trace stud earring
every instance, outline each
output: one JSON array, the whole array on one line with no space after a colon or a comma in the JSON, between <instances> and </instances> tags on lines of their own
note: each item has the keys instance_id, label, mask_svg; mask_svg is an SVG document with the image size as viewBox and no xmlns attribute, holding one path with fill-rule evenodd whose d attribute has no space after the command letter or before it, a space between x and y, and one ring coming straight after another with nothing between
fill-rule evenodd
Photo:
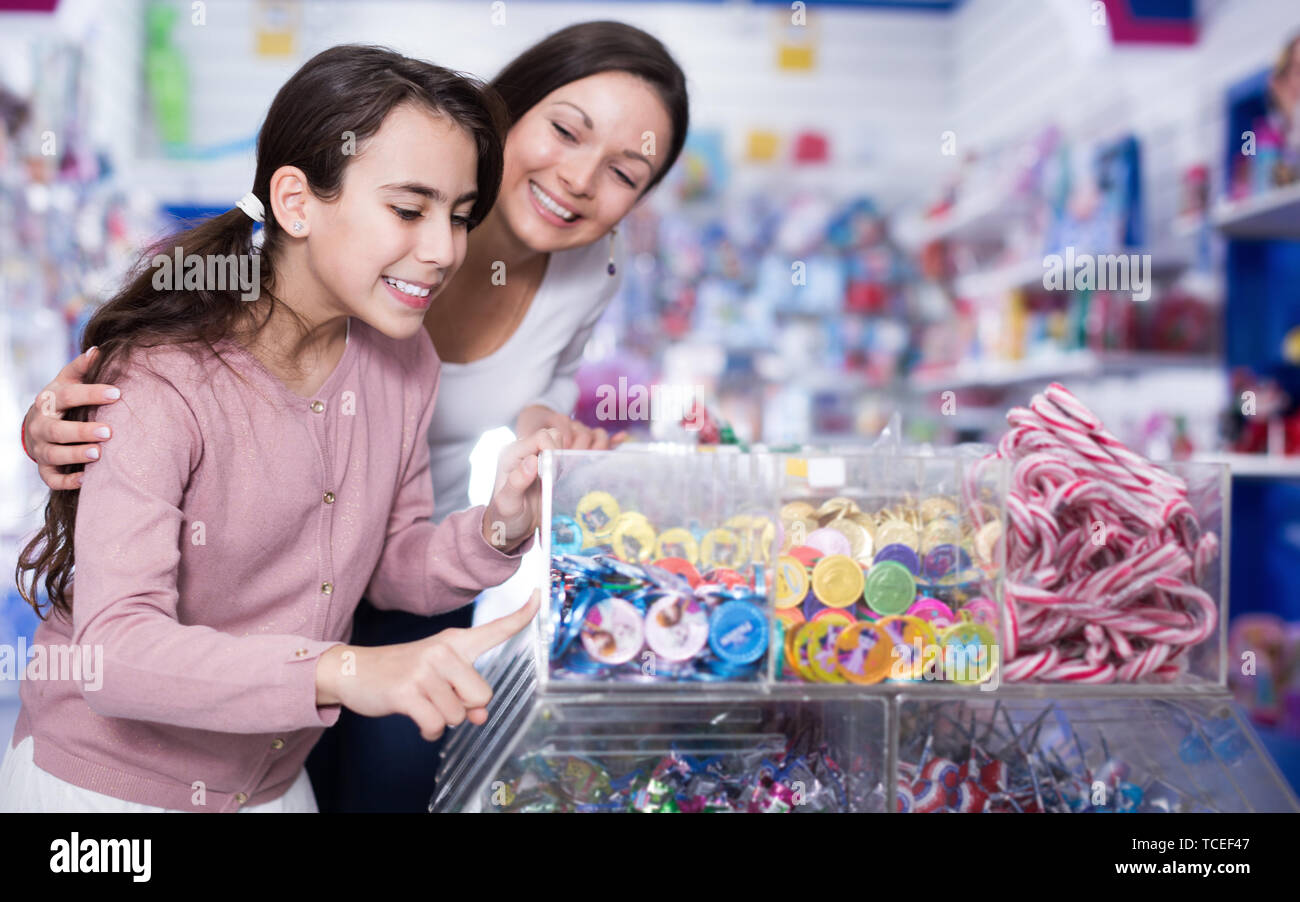
<instances>
[{"instance_id":1,"label":"stud earring","mask_svg":"<svg viewBox=\"0 0 1300 902\"><path fill-rule=\"evenodd\" d=\"M612 229L610 235L609 260L607 268L607 272L611 277L615 275L616 271L616 268L614 260L614 242L617 231L616 229Z\"/></svg>"},{"instance_id":2,"label":"stud earring","mask_svg":"<svg viewBox=\"0 0 1300 902\"><path fill-rule=\"evenodd\" d=\"M294 221L292 227L294 232L301 232L304 226L304 224L300 221Z\"/></svg>"}]
</instances>

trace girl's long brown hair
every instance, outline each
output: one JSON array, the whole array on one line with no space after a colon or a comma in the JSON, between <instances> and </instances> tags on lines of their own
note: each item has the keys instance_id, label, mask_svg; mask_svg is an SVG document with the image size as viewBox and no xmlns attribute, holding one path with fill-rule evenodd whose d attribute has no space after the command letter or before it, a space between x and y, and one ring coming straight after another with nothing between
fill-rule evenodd
<instances>
[{"instance_id":1,"label":"girl's long brown hair","mask_svg":"<svg viewBox=\"0 0 1300 902\"><path fill-rule=\"evenodd\" d=\"M277 92L258 137L253 192L267 209L259 266L262 284L259 301L243 301L238 285L228 290L157 291L153 286L154 272L146 263L157 252L179 248L186 255L244 255L253 253L253 222L242 210L233 209L162 241L144 253L123 289L97 310L85 328L80 346L99 348L86 376L86 383L110 381L121 372L133 349L184 343L216 354L216 343L236 334L251 338L266 325L280 303L266 288L274 282L275 262L287 238L270 212L269 189L272 176L282 166L296 166L304 173L314 194L328 202L339 194L346 165L398 104L413 103L452 120L470 135L477 149L477 199L469 216L470 228L482 221L496 200L502 173L506 113L499 96L479 82L458 73L378 47L343 44L324 51L305 63ZM71 601L68 592L74 569L74 535L79 492L51 491L43 526L20 553L15 575L21 595L45 619L36 589L42 578L51 608L71 619ZM86 421L95 408L68 410L67 419ZM65 473L85 469L79 464L61 467Z\"/></svg>"}]
</instances>

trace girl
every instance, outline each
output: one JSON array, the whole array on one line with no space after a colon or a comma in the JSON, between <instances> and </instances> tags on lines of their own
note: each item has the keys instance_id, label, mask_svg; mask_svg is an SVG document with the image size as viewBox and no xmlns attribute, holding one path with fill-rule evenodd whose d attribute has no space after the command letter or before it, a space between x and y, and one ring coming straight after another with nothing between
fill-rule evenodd
<instances>
[{"instance_id":1,"label":"girl","mask_svg":"<svg viewBox=\"0 0 1300 902\"><path fill-rule=\"evenodd\" d=\"M685 76L658 39L618 22L588 22L557 31L509 62L491 84L505 101L509 124L505 147L505 174L499 201L471 239L466 263L431 305L424 322L441 359L444 388L428 433L438 520L468 504L469 454L483 432L513 422L516 435L531 435L541 428L557 428L564 448L604 448L619 441L568 418L579 394L575 378L584 346L624 273L614 253L616 224L669 172L685 141L689 118ZM433 792L438 749L428 747L405 717L363 718L344 712L336 729L327 731L308 763L322 809L423 811ZM110 432L104 424L60 421L59 412L81 405L112 403L109 385L83 385L85 362L78 358L42 392L50 417L34 404L25 421L27 446L51 488L73 488L78 477L61 474L57 465L90 460ZM354 642L367 645L414 641L443 629L469 627L472 607L433 619L377 608L363 599L357 612Z\"/></svg>"},{"instance_id":2,"label":"girl","mask_svg":"<svg viewBox=\"0 0 1300 902\"><path fill-rule=\"evenodd\" d=\"M557 440L542 430L503 451L492 502L434 523L426 433L438 391L439 361L422 325L428 306L465 259L466 235L493 206L501 174L500 115L489 94L451 72L377 48L335 47L310 60L278 92L259 137L254 188L235 209L177 237L166 255L188 260L252 254L252 221L265 219L259 299L241 302L239 290L182 290L146 268L92 318L83 341L97 347L87 376L114 378L124 400L98 412L116 437L76 493L53 493L43 528L19 558L20 585L30 603L42 578L54 609L37 630L36 645L70 648L97 673L55 672L22 683L20 716L0 774L0 809L316 810L302 762L343 706L363 716L405 715L428 741L467 718L482 723L491 691L471 667L475 656L528 624L537 602L482 628L381 648L344 646L357 600L428 615L462 605L512 572L539 516L535 456Z\"/></svg>"}]
</instances>

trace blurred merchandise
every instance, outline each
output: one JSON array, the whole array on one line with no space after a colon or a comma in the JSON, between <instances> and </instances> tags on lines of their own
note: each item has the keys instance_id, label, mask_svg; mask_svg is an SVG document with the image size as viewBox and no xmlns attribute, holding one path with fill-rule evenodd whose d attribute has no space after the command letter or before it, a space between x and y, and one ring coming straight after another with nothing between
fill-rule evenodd
<instances>
[{"instance_id":1,"label":"blurred merchandise","mask_svg":"<svg viewBox=\"0 0 1300 902\"><path fill-rule=\"evenodd\" d=\"M604 351L606 359L629 352L654 362L661 382L677 385L698 385L758 421L736 433L747 440L802 440L824 432L854 432L856 414L842 412L835 397L896 383L910 343L908 287L912 270L903 254L890 242L885 221L870 198L819 189L778 190L772 187L716 187L725 181L705 174L712 169L699 157L695 168L672 174L658 199L635 210L625 224L629 251L635 262L626 279L615 342ZM778 426L763 414L768 402L785 389L796 392L807 400L806 415ZM721 355L693 351L690 336L709 336Z\"/></svg>"},{"instance_id":2,"label":"blurred merchandise","mask_svg":"<svg viewBox=\"0 0 1300 902\"><path fill-rule=\"evenodd\" d=\"M1246 367L1233 369L1230 403L1225 416L1226 437L1232 450L1239 453L1285 455L1300 455L1300 406L1271 379L1262 379Z\"/></svg>"},{"instance_id":3,"label":"blurred merchandise","mask_svg":"<svg viewBox=\"0 0 1300 902\"><path fill-rule=\"evenodd\" d=\"M94 308L136 262L148 235L158 229L157 209L144 194L132 194L118 181L112 161L90 144L86 122L90 76L82 50L72 43L49 43L32 47L26 63L40 75L29 98L0 87L4 127L0 149L0 301L0 372L6 374L0 389L0 422L12 424L14 432L39 390L79 351L79 335ZM0 481L11 489L0 495L0 545L5 547L29 527L31 512L43 506L46 489L17 441L0 442Z\"/></svg>"},{"instance_id":4,"label":"blurred merchandise","mask_svg":"<svg viewBox=\"0 0 1300 902\"><path fill-rule=\"evenodd\" d=\"M1198 217L1204 215L1208 208L1209 200L1209 168L1203 164L1198 164L1185 170L1182 177L1179 215L1189 217Z\"/></svg>"},{"instance_id":5,"label":"blurred merchandise","mask_svg":"<svg viewBox=\"0 0 1300 902\"><path fill-rule=\"evenodd\" d=\"M1247 711L1253 721L1264 726L1277 727L1289 733L1300 735L1300 623L1288 623L1276 615L1259 613L1239 616L1232 621L1229 634L1229 683L1238 701Z\"/></svg>"}]
</instances>

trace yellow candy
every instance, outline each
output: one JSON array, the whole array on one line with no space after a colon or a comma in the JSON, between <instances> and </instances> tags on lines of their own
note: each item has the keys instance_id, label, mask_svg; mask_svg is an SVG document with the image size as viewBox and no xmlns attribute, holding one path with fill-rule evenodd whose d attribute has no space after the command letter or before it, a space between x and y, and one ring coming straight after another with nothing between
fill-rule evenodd
<instances>
[{"instance_id":1,"label":"yellow candy","mask_svg":"<svg viewBox=\"0 0 1300 902\"><path fill-rule=\"evenodd\" d=\"M860 565L852 558L842 555L828 555L817 561L812 574L812 582L814 594L822 603L835 608L848 608L861 598L864 586L864 576Z\"/></svg>"},{"instance_id":2,"label":"yellow candy","mask_svg":"<svg viewBox=\"0 0 1300 902\"><path fill-rule=\"evenodd\" d=\"M655 558L675 557L684 559L694 565L699 561L697 543L689 530L680 527L666 530L659 535L655 545Z\"/></svg>"},{"instance_id":3,"label":"yellow candy","mask_svg":"<svg viewBox=\"0 0 1300 902\"><path fill-rule=\"evenodd\" d=\"M794 609L802 603L807 594L809 584L807 570L802 562L792 556L783 556L778 559L776 567L776 588L775 607L779 609Z\"/></svg>"},{"instance_id":4,"label":"yellow candy","mask_svg":"<svg viewBox=\"0 0 1300 902\"><path fill-rule=\"evenodd\" d=\"M709 569L717 567L734 568L741 564L741 541L737 535L728 529L720 528L711 531L705 535L700 545L700 561L702 566Z\"/></svg>"},{"instance_id":5,"label":"yellow candy","mask_svg":"<svg viewBox=\"0 0 1300 902\"><path fill-rule=\"evenodd\" d=\"M619 504L612 495L601 491L594 491L586 494L579 502L576 509L577 519L586 535L595 540L587 544L601 544L612 536L614 524L620 515Z\"/></svg>"},{"instance_id":6,"label":"yellow candy","mask_svg":"<svg viewBox=\"0 0 1300 902\"><path fill-rule=\"evenodd\" d=\"M635 563L643 563L649 559L655 547L656 534L649 522L642 514L635 512L626 512L619 517L614 526L612 538L612 544L615 554L624 561Z\"/></svg>"}]
</instances>

